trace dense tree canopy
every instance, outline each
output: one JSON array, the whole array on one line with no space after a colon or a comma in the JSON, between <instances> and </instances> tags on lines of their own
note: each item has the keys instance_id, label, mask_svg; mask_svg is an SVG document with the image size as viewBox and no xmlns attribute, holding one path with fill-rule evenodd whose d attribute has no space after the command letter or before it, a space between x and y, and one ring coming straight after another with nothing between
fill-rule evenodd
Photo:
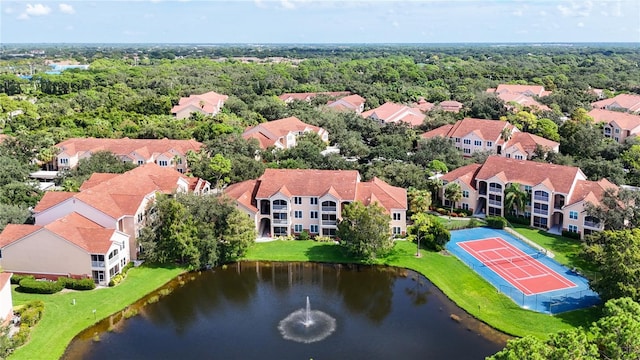
<instances>
[{"instance_id":1,"label":"dense tree canopy","mask_svg":"<svg viewBox=\"0 0 640 360\"><path fill-rule=\"evenodd\" d=\"M389 228L391 219L389 215L385 213L383 208L377 204L373 204L366 206L361 203L356 201L349 204L343 208L342 217L338 224L336 235L340 240L342 245L354 256L360 258L368 260L383 256L391 250L393 243Z\"/></svg>"}]
</instances>

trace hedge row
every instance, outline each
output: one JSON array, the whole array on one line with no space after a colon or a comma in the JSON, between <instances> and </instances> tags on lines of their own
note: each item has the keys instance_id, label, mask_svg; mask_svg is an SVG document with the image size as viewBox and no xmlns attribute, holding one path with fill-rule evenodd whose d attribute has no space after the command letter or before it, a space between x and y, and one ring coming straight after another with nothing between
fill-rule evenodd
<instances>
[{"instance_id":1,"label":"hedge row","mask_svg":"<svg viewBox=\"0 0 640 360\"><path fill-rule=\"evenodd\" d=\"M130 262L124 267L123 267L121 272L110 279L108 286L112 287L116 285L122 281L126 276L128 271L134 266L134 262Z\"/></svg>"},{"instance_id":2,"label":"hedge row","mask_svg":"<svg viewBox=\"0 0 640 360\"><path fill-rule=\"evenodd\" d=\"M563 230L562 232L562 236L574 239L580 239L580 233L568 231L569 230Z\"/></svg>"},{"instance_id":3,"label":"hedge row","mask_svg":"<svg viewBox=\"0 0 640 360\"><path fill-rule=\"evenodd\" d=\"M488 226L492 228L499 229L504 229L507 225L508 223L506 219L502 217L495 216L493 217L487 217L486 220Z\"/></svg>"},{"instance_id":4,"label":"hedge row","mask_svg":"<svg viewBox=\"0 0 640 360\"><path fill-rule=\"evenodd\" d=\"M15 290L26 293L47 294L57 293L64 288L76 290L90 290L95 288L95 284L92 279L84 278L86 279L75 279L64 277L59 278L57 281L35 280L33 276L23 276L19 282L19 287Z\"/></svg>"}]
</instances>

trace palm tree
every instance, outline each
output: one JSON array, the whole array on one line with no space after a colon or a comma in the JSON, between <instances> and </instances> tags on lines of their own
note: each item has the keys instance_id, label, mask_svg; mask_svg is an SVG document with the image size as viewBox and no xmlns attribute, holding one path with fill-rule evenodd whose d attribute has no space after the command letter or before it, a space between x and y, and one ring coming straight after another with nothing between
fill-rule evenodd
<instances>
[{"instance_id":1,"label":"palm tree","mask_svg":"<svg viewBox=\"0 0 640 360\"><path fill-rule=\"evenodd\" d=\"M431 205L432 201L431 194L428 190L422 190L411 188L407 192L407 196L409 200L409 209L411 214L426 213Z\"/></svg>"},{"instance_id":2,"label":"palm tree","mask_svg":"<svg viewBox=\"0 0 640 360\"><path fill-rule=\"evenodd\" d=\"M450 183L445 187L444 194L445 198L451 202L451 212L453 212L453 208L455 203L459 201L462 197L462 191L460 185L456 183Z\"/></svg>"},{"instance_id":3,"label":"palm tree","mask_svg":"<svg viewBox=\"0 0 640 360\"><path fill-rule=\"evenodd\" d=\"M522 189L520 184L516 182L512 182L506 187L504 191L504 210L515 210L517 217L519 214L519 212L523 212L525 208L529 195L527 192Z\"/></svg>"},{"instance_id":4,"label":"palm tree","mask_svg":"<svg viewBox=\"0 0 640 360\"><path fill-rule=\"evenodd\" d=\"M509 126L505 126L501 132L500 137L506 144L511 138L512 136L512 130Z\"/></svg>"}]
</instances>

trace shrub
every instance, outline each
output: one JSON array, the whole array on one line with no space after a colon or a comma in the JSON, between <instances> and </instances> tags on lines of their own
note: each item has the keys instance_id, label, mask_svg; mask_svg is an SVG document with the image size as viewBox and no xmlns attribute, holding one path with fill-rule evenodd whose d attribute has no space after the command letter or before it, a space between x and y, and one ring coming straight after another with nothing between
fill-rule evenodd
<instances>
[{"instance_id":1,"label":"shrub","mask_svg":"<svg viewBox=\"0 0 640 360\"><path fill-rule=\"evenodd\" d=\"M509 222L519 224L525 225L529 225L530 223L530 219L523 216L517 216L509 215L505 217Z\"/></svg>"},{"instance_id":2,"label":"shrub","mask_svg":"<svg viewBox=\"0 0 640 360\"><path fill-rule=\"evenodd\" d=\"M111 287L115 286L116 285L121 282L124 278L125 277L121 274L117 274L111 278L108 285Z\"/></svg>"},{"instance_id":3,"label":"shrub","mask_svg":"<svg viewBox=\"0 0 640 360\"><path fill-rule=\"evenodd\" d=\"M580 233L576 232L572 232L567 230L563 230L562 232L562 236L574 239L580 239Z\"/></svg>"},{"instance_id":4,"label":"shrub","mask_svg":"<svg viewBox=\"0 0 640 360\"><path fill-rule=\"evenodd\" d=\"M505 218L497 216L493 216L495 217L487 217L486 220L488 226L492 228L498 229L502 229L507 226L507 221Z\"/></svg>"},{"instance_id":5,"label":"shrub","mask_svg":"<svg viewBox=\"0 0 640 360\"><path fill-rule=\"evenodd\" d=\"M127 273L130 269L134 267L134 262L129 262L122 268L121 273L123 274L127 274Z\"/></svg>"},{"instance_id":6,"label":"shrub","mask_svg":"<svg viewBox=\"0 0 640 360\"><path fill-rule=\"evenodd\" d=\"M18 285L22 279L26 278L35 279L33 275L25 275L13 274L10 280L11 284Z\"/></svg>"},{"instance_id":7,"label":"shrub","mask_svg":"<svg viewBox=\"0 0 640 360\"><path fill-rule=\"evenodd\" d=\"M51 294L59 292L63 289L63 285L59 282L45 281L41 281L30 278L25 278L20 281L19 286L16 290L22 292L26 293L47 294Z\"/></svg>"},{"instance_id":8,"label":"shrub","mask_svg":"<svg viewBox=\"0 0 640 360\"><path fill-rule=\"evenodd\" d=\"M333 242L334 240L333 238L326 236L321 236L319 235L315 237L314 240L318 242Z\"/></svg>"},{"instance_id":9,"label":"shrub","mask_svg":"<svg viewBox=\"0 0 640 360\"><path fill-rule=\"evenodd\" d=\"M302 231L302 232L298 234L298 240L309 240L311 238L309 232L308 232L305 230Z\"/></svg>"},{"instance_id":10,"label":"shrub","mask_svg":"<svg viewBox=\"0 0 640 360\"><path fill-rule=\"evenodd\" d=\"M76 290L88 290L95 289L95 284L93 280L88 278L82 279L74 279L66 277L60 277L58 280L59 284L60 282L64 288Z\"/></svg>"},{"instance_id":11,"label":"shrub","mask_svg":"<svg viewBox=\"0 0 640 360\"><path fill-rule=\"evenodd\" d=\"M467 224L466 223L466 228L472 228L481 226L481 222L477 219L475 218L471 218Z\"/></svg>"},{"instance_id":12,"label":"shrub","mask_svg":"<svg viewBox=\"0 0 640 360\"><path fill-rule=\"evenodd\" d=\"M448 212L448 210L441 208L437 208L436 211L437 212L442 215L446 215Z\"/></svg>"},{"instance_id":13,"label":"shrub","mask_svg":"<svg viewBox=\"0 0 640 360\"><path fill-rule=\"evenodd\" d=\"M27 324L23 323L20 326L19 331L10 339L12 340L12 344L14 347L18 347L26 343L29 337L30 332L30 328Z\"/></svg>"},{"instance_id":14,"label":"shrub","mask_svg":"<svg viewBox=\"0 0 640 360\"><path fill-rule=\"evenodd\" d=\"M44 311L44 302L37 300L33 300L23 305L22 307L15 311L15 314L20 316L22 323L28 326L32 326L36 324L41 318Z\"/></svg>"}]
</instances>

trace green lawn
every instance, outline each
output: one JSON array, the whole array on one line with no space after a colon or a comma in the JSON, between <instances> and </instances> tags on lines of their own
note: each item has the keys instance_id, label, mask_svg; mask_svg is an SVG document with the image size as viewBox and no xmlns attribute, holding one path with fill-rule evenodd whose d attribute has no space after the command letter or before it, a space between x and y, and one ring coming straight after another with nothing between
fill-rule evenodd
<instances>
[{"instance_id":1,"label":"green lawn","mask_svg":"<svg viewBox=\"0 0 640 360\"><path fill-rule=\"evenodd\" d=\"M531 228L525 225L513 224L512 226L515 231L541 246L549 250L555 255L554 260L569 267L575 267L587 272L595 270L592 265L579 258L582 247L582 241L552 234L542 230Z\"/></svg>"},{"instance_id":2,"label":"green lawn","mask_svg":"<svg viewBox=\"0 0 640 360\"><path fill-rule=\"evenodd\" d=\"M59 293L51 295L25 294L13 291L13 297L14 305L19 305L34 299L44 300L45 306L43 318L33 329L28 343L14 352L9 359L59 359L70 342L78 333L104 318L122 309L160 287L184 271L180 268L171 268L149 267L143 266L129 270L126 280L114 288L98 289L90 291ZM72 304L74 298L77 304Z\"/></svg>"},{"instance_id":3,"label":"green lawn","mask_svg":"<svg viewBox=\"0 0 640 360\"><path fill-rule=\"evenodd\" d=\"M516 336L533 335L544 339L551 333L577 326L586 326L597 319L598 310L594 309L581 310L555 316L551 316L522 309L507 297L498 293L495 288L453 256L448 256L422 250L423 257L415 258L415 245L405 241L398 241L391 255L378 261L378 263L412 269L424 275L458 305L474 316L497 329ZM257 244L247 253L245 260L297 261L340 262L350 261L341 247L333 244L321 244L310 241L278 241L274 242Z\"/></svg>"}]
</instances>

